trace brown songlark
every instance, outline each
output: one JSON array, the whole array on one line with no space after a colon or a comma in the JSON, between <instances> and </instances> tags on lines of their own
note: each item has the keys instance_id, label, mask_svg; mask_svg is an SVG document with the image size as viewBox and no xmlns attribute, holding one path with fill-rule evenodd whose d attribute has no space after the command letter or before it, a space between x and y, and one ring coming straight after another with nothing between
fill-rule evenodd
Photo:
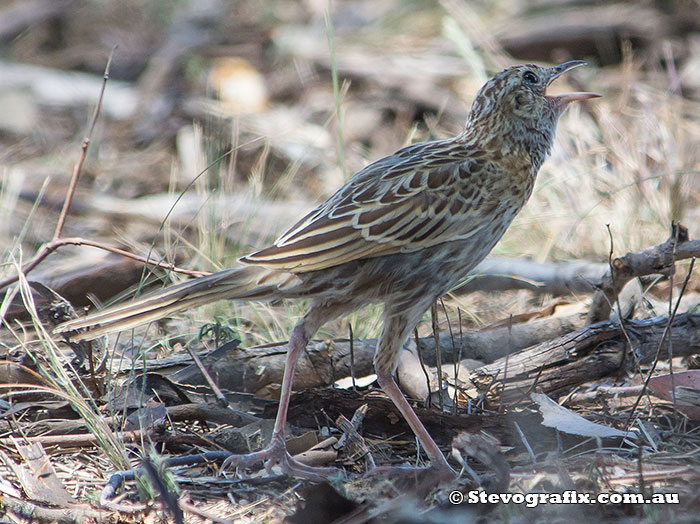
<instances>
[{"instance_id":1,"label":"brown songlark","mask_svg":"<svg viewBox=\"0 0 700 524\"><path fill-rule=\"evenodd\" d=\"M226 462L243 468L259 462L278 463L288 473L318 480L336 471L332 468L313 468L295 461L285 450L284 431L296 360L314 334L326 322L371 303L384 304L382 333L376 350L375 363L378 382L411 426L435 469L444 474L451 468L399 389L393 377L400 348L431 304L454 286L490 252L530 196L539 169L551 149L557 121L570 102L600 96L592 93L572 93L548 97L544 91L555 78L585 62L571 61L550 68L529 64L509 68L492 77L480 90L473 103L463 132L454 138L412 145L374 162L355 174L342 188L279 237L273 245L239 259L244 265L163 289L126 304L110 308L61 325L57 332L93 328L73 335L72 340L85 340L161 318L173 312L222 299L263 300L310 298L310 307L291 332L279 407L271 443L267 448L250 454L233 456Z\"/></svg>"}]
</instances>

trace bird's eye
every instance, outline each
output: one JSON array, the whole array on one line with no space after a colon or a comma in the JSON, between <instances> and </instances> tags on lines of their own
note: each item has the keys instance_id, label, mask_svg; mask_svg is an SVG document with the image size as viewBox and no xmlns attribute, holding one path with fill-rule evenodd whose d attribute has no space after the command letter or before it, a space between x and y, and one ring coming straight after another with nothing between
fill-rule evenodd
<instances>
[{"instance_id":1,"label":"bird's eye","mask_svg":"<svg viewBox=\"0 0 700 524\"><path fill-rule=\"evenodd\" d=\"M527 82L531 84L535 84L538 82L538 78L536 74L531 71L526 71L523 75L523 79Z\"/></svg>"}]
</instances>

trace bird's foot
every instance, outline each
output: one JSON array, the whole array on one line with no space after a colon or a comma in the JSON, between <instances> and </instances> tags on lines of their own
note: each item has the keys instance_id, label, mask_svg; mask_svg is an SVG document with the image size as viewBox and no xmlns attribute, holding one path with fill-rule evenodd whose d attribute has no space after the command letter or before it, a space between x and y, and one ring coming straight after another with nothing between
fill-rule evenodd
<instances>
[{"instance_id":1,"label":"bird's foot","mask_svg":"<svg viewBox=\"0 0 700 524\"><path fill-rule=\"evenodd\" d=\"M294 458L287 450L284 439L274 437L269 445L264 449L250 453L232 455L225 459L221 467L222 471L234 467L237 471L263 463L265 468L269 473L275 465L279 466L283 473L292 477L296 477L314 481L326 481L333 477L342 477L343 473L340 469L332 467L319 467L306 465Z\"/></svg>"}]
</instances>

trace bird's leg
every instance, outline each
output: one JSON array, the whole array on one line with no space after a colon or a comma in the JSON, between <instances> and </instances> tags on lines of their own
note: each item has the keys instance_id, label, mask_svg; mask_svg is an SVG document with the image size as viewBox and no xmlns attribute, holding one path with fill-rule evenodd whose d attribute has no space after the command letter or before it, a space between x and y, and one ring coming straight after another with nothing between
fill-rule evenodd
<instances>
[{"instance_id":1,"label":"bird's leg","mask_svg":"<svg viewBox=\"0 0 700 524\"><path fill-rule=\"evenodd\" d=\"M296 364L300 355L319 326L315 322L311 321L310 312L296 325L291 334L289 342L277 414L270 443L266 448L249 454L233 455L227 458L222 465L222 469L227 467L244 468L260 463L264 463L267 470L278 463L283 472L291 476L300 477L318 481L326 480L330 476L336 476L340 474L340 469L329 467L312 467L301 463L293 458L287 451L284 437L284 433Z\"/></svg>"},{"instance_id":2,"label":"bird's leg","mask_svg":"<svg viewBox=\"0 0 700 524\"><path fill-rule=\"evenodd\" d=\"M381 388L393 402L413 431L431 462L431 469L435 470L440 477L453 478L457 475L448 464L442 453L408 402L396 383L393 376L401 346L417 322L423 311L418 304L415 312L416 323L412 323L411 311L403 311L392 314L391 310L385 311L383 331L378 344L375 356L375 367L377 375L377 380ZM377 468L378 472L388 468Z\"/></svg>"},{"instance_id":3,"label":"bird's leg","mask_svg":"<svg viewBox=\"0 0 700 524\"><path fill-rule=\"evenodd\" d=\"M377 370L377 379L379 384L382 389L392 401L410 426L431 462L431 467L442 473L443 472L455 477L455 473L449 465L442 453L410 405L394 380L393 374L384 372Z\"/></svg>"}]
</instances>

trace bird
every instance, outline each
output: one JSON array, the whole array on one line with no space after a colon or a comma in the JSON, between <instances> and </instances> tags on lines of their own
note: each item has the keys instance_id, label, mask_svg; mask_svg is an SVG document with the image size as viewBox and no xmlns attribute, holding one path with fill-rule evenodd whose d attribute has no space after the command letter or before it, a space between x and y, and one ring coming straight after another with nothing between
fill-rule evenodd
<instances>
[{"instance_id":1,"label":"bird","mask_svg":"<svg viewBox=\"0 0 700 524\"><path fill-rule=\"evenodd\" d=\"M383 304L383 323L374 358L377 383L409 424L430 462L429 470L449 476L455 473L397 385L394 377L400 348L434 302L460 282L488 254L530 197L538 171L551 150L558 119L571 102L597 98L599 94L582 91L548 96L546 89L556 78L586 62L575 60L548 67L528 63L509 67L491 77L476 94L462 131L455 137L409 145L360 169L339 189L280 236L273 244L238 259L241 265L158 290L127 303L113 306L59 325L54 331L69 334L72 341L89 340L218 300L252 300L309 299L308 309L291 330L276 420L270 444L259 451L228 457L226 464L242 469L262 463L267 469L276 464L287 474L320 481L338 473L336 468L307 466L297 461L286 451L284 433L296 362L321 325L371 303Z\"/></svg>"}]
</instances>

